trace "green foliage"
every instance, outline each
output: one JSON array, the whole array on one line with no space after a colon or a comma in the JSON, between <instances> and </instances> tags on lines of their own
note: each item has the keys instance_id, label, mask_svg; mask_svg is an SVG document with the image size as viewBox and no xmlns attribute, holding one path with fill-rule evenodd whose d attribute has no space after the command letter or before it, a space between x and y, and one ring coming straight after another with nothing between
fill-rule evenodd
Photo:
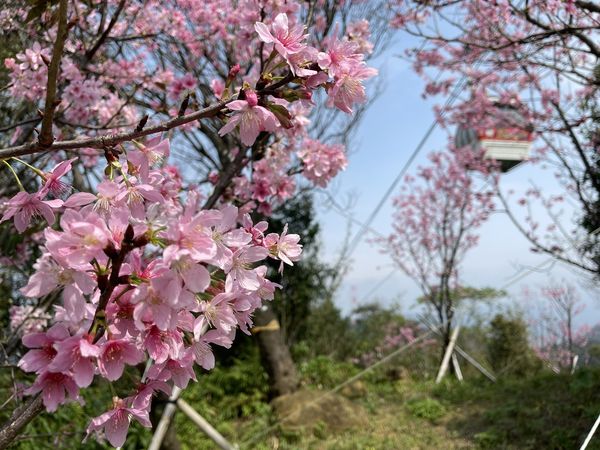
<instances>
[{"instance_id":1,"label":"green foliage","mask_svg":"<svg viewBox=\"0 0 600 450\"><path fill-rule=\"evenodd\" d=\"M451 425L454 429L473 434L473 438L481 448L497 448L521 450L548 449L564 449L577 448L582 442L598 414L598 392L600 392L600 370L586 368L578 371L573 375L544 372L525 378L520 377L502 378L495 384L483 381L437 385L432 391L435 396L450 405L449 409L460 408L460 414L452 420ZM593 440L588 449L600 449L600 440Z\"/></svg>"},{"instance_id":2,"label":"green foliage","mask_svg":"<svg viewBox=\"0 0 600 450\"><path fill-rule=\"evenodd\" d=\"M355 341L352 339L349 320L341 315L340 311L334 304L331 298L326 298L313 305L306 320L305 333L302 340L298 342L293 350L294 355L298 361L313 358L319 355L326 355L340 359L344 359L353 352Z\"/></svg>"},{"instance_id":3,"label":"green foliage","mask_svg":"<svg viewBox=\"0 0 600 450\"><path fill-rule=\"evenodd\" d=\"M446 408L437 400L430 398L425 398L423 399L416 399L411 401L406 405L409 412L416 417L429 420L433 422L437 421L446 414Z\"/></svg>"},{"instance_id":4,"label":"green foliage","mask_svg":"<svg viewBox=\"0 0 600 450\"><path fill-rule=\"evenodd\" d=\"M351 363L339 362L325 356L319 356L311 360L303 363L299 367L301 377L307 383L321 388L328 389L332 388L345 381L357 373L359 369Z\"/></svg>"},{"instance_id":5,"label":"green foliage","mask_svg":"<svg viewBox=\"0 0 600 450\"><path fill-rule=\"evenodd\" d=\"M487 341L487 347L489 359L495 372L504 375L508 374L520 376L530 375L536 371L541 369L541 362L534 354L528 343L528 337L527 326L523 320L515 317L507 317L498 313L490 323L490 328Z\"/></svg>"}]
</instances>

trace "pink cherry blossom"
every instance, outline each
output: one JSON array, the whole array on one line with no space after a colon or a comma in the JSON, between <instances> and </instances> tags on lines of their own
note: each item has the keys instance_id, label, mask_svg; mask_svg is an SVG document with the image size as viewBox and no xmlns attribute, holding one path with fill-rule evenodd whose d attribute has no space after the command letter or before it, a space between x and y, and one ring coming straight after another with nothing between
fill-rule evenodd
<instances>
[{"instance_id":1,"label":"pink cherry blossom","mask_svg":"<svg viewBox=\"0 0 600 450\"><path fill-rule=\"evenodd\" d=\"M269 251L263 247L251 247L249 248L240 248L233 254L231 259L227 264L224 269L227 274L227 283L231 284L234 280L238 282L241 287L248 290L255 290L259 288L260 284L257 273L251 268L250 264L263 259L268 255Z\"/></svg>"},{"instance_id":2,"label":"pink cherry blossom","mask_svg":"<svg viewBox=\"0 0 600 450\"><path fill-rule=\"evenodd\" d=\"M275 48L280 55L286 59L291 54L300 52L306 45L302 43L307 37L304 33L304 26L301 24L296 24L290 28L288 16L284 13L280 13L275 18L272 25L273 32L269 31L268 26L261 22L257 22L254 27L259 36L260 40L266 43L273 43Z\"/></svg>"},{"instance_id":3,"label":"pink cherry blossom","mask_svg":"<svg viewBox=\"0 0 600 450\"><path fill-rule=\"evenodd\" d=\"M378 71L361 64L352 66L350 70L341 74L328 93L329 97L329 104L334 106L343 111L349 114L353 112L352 108L355 103L364 104L366 101L366 92L362 82L376 75Z\"/></svg>"},{"instance_id":4,"label":"pink cherry blossom","mask_svg":"<svg viewBox=\"0 0 600 450\"><path fill-rule=\"evenodd\" d=\"M59 405L64 403L69 399L77 400L79 389L72 377L65 373L44 371L36 379L33 385L24 392L30 396L42 391L43 404L50 413L56 411Z\"/></svg>"},{"instance_id":5,"label":"pink cherry blossom","mask_svg":"<svg viewBox=\"0 0 600 450\"><path fill-rule=\"evenodd\" d=\"M98 360L98 366L101 373L104 377L111 381L116 380L120 378L126 365L135 365L140 363L143 358L143 354L131 340L127 339L116 339L105 342L101 347L101 353Z\"/></svg>"},{"instance_id":6,"label":"pink cherry blossom","mask_svg":"<svg viewBox=\"0 0 600 450\"><path fill-rule=\"evenodd\" d=\"M67 160L60 163L48 172L43 174L44 184L40 192L42 195L49 193L55 197L58 197L65 194L70 190L70 186L60 180L60 178L70 172L72 164L77 158L73 158L68 160Z\"/></svg>"},{"instance_id":7,"label":"pink cherry blossom","mask_svg":"<svg viewBox=\"0 0 600 450\"><path fill-rule=\"evenodd\" d=\"M258 102L255 93L246 91L246 100L236 100L227 104L228 108L235 112L229 119L227 123L219 130L219 135L223 136L231 132L237 126L239 126L240 136L242 143L247 146L251 146L255 141L261 131L275 132L278 121L274 114L262 106L258 106Z\"/></svg>"},{"instance_id":8,"label":"pink cherry blossom","mask_svg":"<svg viewBox=\"0 0 600 450\"><path fill-rule=\"evenodd\" d=\"M90 343L89 339L84 336L73 336L62 341L56 344L57 354L48 368L53 371L65 373L71 371L74 380L78 387L82 388L87 387L91 384L94 376L95 360L100 354L100 349L95 345Z\"/></svg>"},{"instance_id":9,"label":"pink cherry blossom","mask_svg":"<svg viewBox=\"0 0 600 450\"><path fill-rule=\"evenodd\" d=\"M277 258L281 260L280 272L283 270L283 262L293 267L293 261L298 261L302 252L302 245L299 244L300 238L299 234L287 234L288 226L286 223L280 236L273 234L268 235L265 239L265 245L269 247L271 254L277 255Z\"/></svg>"},{"instance_id":10,"label":"pink cherry blossom","mask_svg":"<svg viewBox=\"0 0 600 450\"><path fill-rule=\"evenodd\" d=\"M5 203L6 210L3 216L0 220L0 223L14 217L15 228L20 232L24 232L27 228L34 217L38 216L42 216L50 226L54 223L55 218L53 209L59 208L63 205L63 201L59 199L49 200L42 200L42 193L38 192L31 194L27 192L21 191Z\"/></svg>"},{"instance_id":11,"label":"pink cherry blossom","mask_svg":"<svg viewBox=\"0 0 600 450\"><path fill-rule=\"evenodd\" d=\"M111 445L115 447L122 447L125 441L129 426L132 418L139 422L143 426L147 428L151 428L151 423L149 419L148 411L144 409L139 409L132 407L127 407L124 400L115 397L113 400L113 408L105 413L93 419L87 429L88 435L99 430L104 430L104 434Z\"/></svg>"},{"instance_id":12,"label":"pink cherry blossom","mask_svg":"<svg viewBox=\"0 0 600 450\"><path fill-rule=\"evenodd\" d=\"M56 324L45 332L33 333L28 334L23 337L23 344L30 349L23 357L18 364L21 369L27 372L40 372L46 369L48 365L52 362L57 353L54 347L54 342L61 341L69 336L68 330L61 325Z\"/></svg>"}]
</instances>

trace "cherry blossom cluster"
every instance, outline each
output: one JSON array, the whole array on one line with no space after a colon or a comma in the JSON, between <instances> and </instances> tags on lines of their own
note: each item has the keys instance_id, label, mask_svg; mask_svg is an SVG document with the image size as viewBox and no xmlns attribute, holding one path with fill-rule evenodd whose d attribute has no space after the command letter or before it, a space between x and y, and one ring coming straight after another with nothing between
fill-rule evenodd
<instances>
[{"instance_id":1,"label":"cherry blossom cluster","mask_svg":"<svg viewBox=\"0 0 600 450\"><path fill-rule=\"evenodd\" d=\"M529 309L529 320L533 338L533 348L536 354L556 372L564 371L569 372L573 370L576 363L575 357L585 358L586 354L585 348L587 344L592 330L589 325L579 323L585 306L576 287L566 282L552 281L545 286L534 290L525 287L522 294L529 303L535 302L533 307ZM586 363L583 359L580 363Z\"/></svg>"},{"instance_id":2,"label":"cherry blossom cluster","mask_svg":"<svg viewBox=\"0 0 600 450\"><path fill-rule=\"evenodd\" d=\"M267 222L253 223L248 214L241 214L237 207L223 204L219 209L201 209L199 192L192 190L182 197L182 184L171 178L173 171L168 166L154 167L170 153L168 140L151 139L148 145L137 142L120 158L116 152L109 156L108 176L98 185L97 193L74 193L63 200L46 198L69 190L61 179L70 168L72 160L61 163L45 177L38 191L33 194L22 192L9 202L1 220L13 219L20 231L24 231L37 215L52 223L59 213L59 227L44 229L40 257L34 266L35 271L20 293L30 298L39 298L61 290L62 303L56 306L51 327L46 331L33 329L23 337L23 344L30 349L20 361L19 367L38 376L26 394L41 393L46 410L53 411L63 402L79 399L79 389L89 387L96 375L112 382L120 378L127 366L136 366L147 361L145 373L128 398L114 400L114 408L91 421L88 432L103 430L110 444L122 446L132 417L147 427L151 396L158 391L169 393L172 384L184 389L190 380L195 380L194 364L210 370L215 362L210 345L230 346L238 328L246 334L252 325L252 313L266 300L271 300L278 285L268 279L265 261L270 258L292 265L301 255L299 236L287 233L287 226L281 234L267 233Z\"/></svg>"},{"instance_id":3,"label":"cherry blossom cluster","mask_svg":"<svg viewBox=\"0 0 600 450\"><path fill-rule=\"evenodd\" d=\"M535 137L529 161L542 168L551 168L564 193L578 204L583 216L590 211L600 189L600 185L592 181L596 179L594 165L597 152L592 139L599 95L598 72L600 11L595 3L579 1L527 1L513 0L491 1L466 0L458 2L424 2L416 0L395 0L392 7L394 12L392 26L422 38L424 44L407 52L415 70L425 81L424 95L453 100L436 107L437 121L444 126L458 125L472 129L480 136L488 130L501 128L508 136ZM559 219L562 223L553 232L542 233L543 228L529 220L517 219L510 204L504 205L514 223L529 240L535 249L558 257L588 271L597 272L593 251L595 239L586 235L593 230L574 227L570 215L559 216L555 202L544 195L524 195L525 203L546 208L546 217L554 223ZM586 246L572 246L572 241L585 241Z\"/></svg>"},{"instance_id":4,"label":"cherry blossom cluster","mask_svg":"<svg viewBox=\"0 0 600 450\"><path fill-rule=\"evenodd\" d=\"M65 33L59 34L54 3L32 22L27 19L30 9L11 9L11 14L0 14L0 24L27 37L32 44L4 62L9 71L11 99L38 113L11 127L11 145L31 145L45 113L52 112L52 139L101 142L65 153L45 146L31 151L53 150L40 158L6 158L1 161L9 176L14 176L19 192L0 201L0 222L12 222L26 245L40 252L33 273L19 293L30 300L12 311L13 328L25 333L22 342L29 349L18 365L37 376L26 394L40 394L48 412L68 401L81 400L79 392L99 377L112 382L138 370L139 381L126 398L115 398L111 409L90 422L88 433L103 432L114 447L123 445L131 419L147 427L151 396L159 391L168 394L173 385L183 388L195 378L194 364L209 370L215 363L211 346L230 347L238 328L248 334L254 311L273 297L278 285L271 280L266 260L279 260L279 271L301 258L300 238L285 228L279 233L269 233L267 222L252 223L251 212L269 216L273 207L294 195L301 176L321 187L346 166L344 148L308 138L316 99L349 115L367 100L364 82L377 73L364 62L372 48L368 21L346 23L344 33L316 8L311 21L299 2L271 2L218 0L128 1L124 2L59 2L68 19ZM196 172L191 164L180 169L167 163L172 143L179 151L196 150L201 171ZM47 109L45 101L52 70L59 36L66 36L57 74L56 101ZM32 321L34 299L60 298L42 318L51 327L43 331L43 321ZM171 130L168 140L147 129L160 123L160 130ZM105 144L114 132L123 137L115 144ZM202 109L211 111L199 121L194 112ZM107 160L103 176L98 168L101 159ZM312 23L315 33L309 34L304 22ZM33 176L20 180L24 172Z\"/></svg>"},{"instance_id":5,"label":"cherry blossom cluster","mask_svg":"<svg viewBox=\"0 0 600 450\"><path fill-rule=\"evenodd\" d=\"M294 176L307 170L307 179L322 186L328 177L315 176L312 160L319 160L321 166L332 166L334 172L343 168L339 152L326 152L311 142L304 143L311 122L309 116L314 107L313 94L317 89L326 91L328 105L349 113L367 100L364 82L378 72L365 64L365 56L372 52L369 24L366 20L350 22L343 36L336 30L320 43L311 38L301 20L299 3L265 5L249 0L235 6L232 1L214 0L206 2L178 0L169 5L155 1L133 2L122 10L105 45L91 53L94 42L83 44L75 39L99 28L104 20L92 6L80 1L70 17L73 26L60 67L61 90L57 113L63 126L57 131L60 138L83 134L90 135L106 129L126 129L141 120L143 108L148 108L156 119L177 116L182 100L191 95L207 103L232 98L227 105L230 115L218 130L220 136L234 135L243 148L252 146L263 131L276 136L275 142L263 143L268 147L276 143L276 149L261 154L273 176L268 178L254 173L254 167L264 170L258 163L241 175L248 179L239 186L249 186L259 194L251 198L265 212L286 198L296 184ZM11 75L11 93L15 99L38 103L39 108L45 93L45 81L54 35L49 33L47 42L36 42L28 49L4 61ZM207 62L207 68L200 73L170 60L175 51ZM238 62L232 67L224 64L217 55L224 42L228 42L229 61ZM326 26L321 16L315 13L314 31L323 31ZM232 192L235 197L249 198L245 189ZM282 165L281 147L290 155ZM91 166L94 158L82 158L82 163ZM312 157L307 153L313 149L320 154ZM130 43L124 52L121 42ZM181 129L192 132L188 124ZM155 63L158 58L162 63L158 68ZM82 44L86 51L82 58Z\"/></svg>"},{"instance_id":6,"label":"cherry blossom cluster","mask_svg":"<svg viewBox=\"0 0 600 450\"><path fill-rule=\"evenodd\" d=\"M303 149L299 152L299 156L304 164L304 176L318 186L325 187L329 182L333 178L342 170L347 166L347 161L343 146L339 144L328 145L318 141L308 139L305 140Z\"/></svg>"},{"instance_id":7,"label":"cherry blossom cluster","mask_svg":"<svg viewBox=\"0 0 600 450\"><path fill-rule=\"evenodd\" d=\"M415 325L406 325L400 326L394 323L389 323L384 326L385 335L377 345L371 350L362 354L354 362L366 368L381 359L392 351L404 345L412 343L417 337L417 334L421 331ZM434 339L428 339L421 342L416 346L422 348L431 345L436 342Z\"/></svg>"}]
</instances>

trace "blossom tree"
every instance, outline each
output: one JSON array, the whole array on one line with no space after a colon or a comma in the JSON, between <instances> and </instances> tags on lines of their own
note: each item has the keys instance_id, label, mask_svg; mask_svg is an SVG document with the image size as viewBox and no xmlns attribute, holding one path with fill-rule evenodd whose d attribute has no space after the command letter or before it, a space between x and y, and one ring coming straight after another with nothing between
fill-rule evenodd
<instances>
[{"instance_id":1,"label":"blossom tree","mask_svg":"<svg viewBox=\"0 0 600 450\"><path fill-rule=\"evenodd\" d=\"M326 96L325 106L350 114L367 101L363 82L377 73L364 62L369 50L369 25L357 20L341 28L332 26L336 15L312 2L305 11L300 3L207 1L112 1L96 3L61 0L56 2L36 1L29 7L17 1L0 16L5 29L26 36L30 46L4 61L10 75L8 103L18 121L7 125L0 161L19 192L3 189L2 220L15 228L21 250L5 260L18 267L37 255L34 271L18 294L41 305L50 296L48 329L24 328L23 343L28 349L18 367L37 376L25 393L34 397L0 429L0 447L5 447L42 408L52 412L65 402L74 400L99 377L112 382L121 378L127 366L146 367L127 398L115 398L111 409L90 421L88 435L102 430L113 447L123 446L131 419L150 427L148 414L153 394L184 387L195 378L194 364L210 370L214 364L211 345L230 346L238 328L247 334L255 310L272 298L277 287L263 262L270 257L290 266L301 257L301 245L296 234L268 232L268 222L252 220L251 212L268 216L273 206L294 195L298 174L322 187L346 165L343 149L336 144L309 139L310 114L318 97ZM168 163L169 157L188 162L182 169ZM190 162L189 150L196 152L198 167ZM33 117L18 117L24 112L37 111Z\"/></svg>"},{"instance_id":2,"label":"blossom tree","mask_svg":"<svg viewBox=\"0 0 600 450\"><path fill-rule=\"evenodd\" d=\"M495 103L508 105L519 113L520 119L511 127L526 132L533 131L536 137L534 152L529 162L552 169L564 191L564 195L546 196L535 185L524 192L520 204L533 210L532 204L541 205L548 213L551 223L547 230L540 227L539 221L530 214L522 221L506 194L500 192L500 198L514 223L535 249L592 274L598 274L598 227L596 206L600 198L597 158L598 142L593 124L597 121L599 80L598 59L600 55L600 8L596 2L573 0L562 1L520 0L483 1L471 0L447 1L396 0L392 7L396 13L391 25L423 39L423 45L408 52L416 71L426 82L424 96L446 95L452 91L452 100L436 110L443 125L466 125L479 131L494 126ZM561 213L562 203L568 199L576 203L579 214L575 221Z\"/></svg>"},{"instance_id":3,"label":"blossom tree","mask_svg":"<svg viewBox=\"0 0 600 450\"><path fill-rule=\"evenodd\" d=\"M457 302L464 297L461 285L460 266L469 250L476 246L478 239L476 231L488 218L494 207L491 190L478 190L475 185L474 172L465 171L466 163L459 154L446 152L429 154L431 165L418 168L416 177L407 176L400 194L392 201L395 209L392 225L393 230L389 237L376 240L382 252L388 254L402 271L416 282L421 290L423 303L432 310L434 318L443 333L444 349L449 343Z\"/></svg>"},{"instance_id":4,"label":"blossom tree","mask_svg":"<svg viewBox=\"0 0 600 450\"><path fill-rule=\"evenodd\" d=\"M575 286L564 281L560 283L551 283L547 286L540 288L536 294L526 291L527 297L532 300L543 300L538 309L538 313L532 318L534 333L534 349L539 357L557 371L569 371L574 368L576 356L581 355L587 343L591 328L587 325L575 325L575 319L583 312L585 305L582 301L579 293Z\"/></svg>"}]
</instances>

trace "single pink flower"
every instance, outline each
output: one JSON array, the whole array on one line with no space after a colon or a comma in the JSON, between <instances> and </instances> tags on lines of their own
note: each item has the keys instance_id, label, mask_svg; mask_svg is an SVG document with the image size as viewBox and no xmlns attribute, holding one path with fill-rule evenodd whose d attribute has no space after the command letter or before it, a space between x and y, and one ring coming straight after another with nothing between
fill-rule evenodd
<instances>
[{"instance_id":1,"label":"single pink flower","mask_svg":"<svg viewBox=\"0 0 600 450\"><path fill-rule=\"evenodd\" d=\"M103 344L98 362L100 372L104 377L110 381L114 381L120 378L124 370L125 364L132 365L139 364L143 358L143 354L134 343L127 339L117 339L115 340L110 340Z\"/></svg>"},{"instance_id":2,"label":"single pink flower","mask_svg":"<svg viewBox=\"0 0 600 450\"><path fill-rule=\"evenodd\" d=\"M349 71L341 74L336 80L333 87L328 91L329 99L328 103L347 113L352 113L352 108L355 103L364 104L366 101L366 90L361 82L377 74L377 70L369 67L363 64L357 64Z\"/></svg>"},{"instance_id":3,"label":"single pink flower","mask_svg":"<svg viewBox=\"0 0 600 450\"><path fill-rule=\"evenodd\" d=\"M224 334L221 330L210 330L200 336L198 340L192 344L191 348L193 353L195 362L206 370L214 369L215 362L215 358L210 345L212 343L219 345L226 348L230 348L232 344L234 331L228 334Z\"/></svg>"},{"instance_id":4,"label":"single pink flower","mask_svg":"<svg viewBox=\"0 0 600 450\"><path fill-rule=\"evenodd\" d=\"M86 336L74 336L56 344L57 355L49 366L50 370L58 372L72 372L75 383L81 388L87 387L92 383L94 375L95 361L100 354L99 347L91 343Z\"/></svg>"},{"instance_id":5,"label":"single pink flower","mask_svg":"<svg viewBox=\"0 0 600 450\"><path fill-rule=\"evenodd\" d=\"M179 331L161 331L157 326L152 326L146 333L143 344L149 355L154 361L154 362L159 364L165 362L168 358L177 359L184 348L182 336Z\"/></svg>"},{"instance_id":6,"label":"single pink flower","mask_svg":"<svg viewBox=\"0 0 600 450\"><path fill-rule=\"evenodd\" d=\"M352 66L361 63L363 59L363 55L358 52L358 46L355 42L344 40L334 39L326 52L320 52L317 56L317 62L322 69L326 69L331 77L337 77L345 73L350 72Z\"/></svg>"},{"instance_id":7,"label":"single pink flower","mask_svg":"<svg viewBox=\"0 0 600 450\"><path fill-rule=\"evenodd\" d=\"M162 163L170 154L170 143L168 139L163 139L159 136L149 140L144 144L134 142L137 148L137 150L128 151L127 156L128 160L136 166L139 171L142 180L147 180L150 168Z\"/></svg>"},{"instance_id":8,"label":"single pink flower","mask_svg":"<svg viewBox=\"0 0 600 450\"><path fill-rule=\"evenodd\" d=\"M298 261L302 252L302 245L299 244L300 238L299 234L287 234L288 226L286 223L280 236L274 233L266 236L265 240L265 244L269 249L272 254L282 261L280 268L280 273L283 269L283 262L293 267L293 261Z\"/></svg>"},{"instance_id":9,"label":"single pink flower","mask_svg":"<svg viewBox=\"0 0 600 450\"><path fill-rule=\"evenodd\" d=\"M171 386L161 380L149 380L144 383L141 383L137 388L136 393L133 397L132 404L132 408L144 410L149 408L151 399L156 391L161 391L167 395L171 395Z\"/></svg>"},{"instance_id":10,"label":"single pink flower","mask_svg":"<svg viewBox=\"0 0 600 450\"><path fill-rule=\"evenodd\" d=\"M262 260L268 256L269 252L265 247L242 247L235 252L224 268L224 270L227 275L226 283L229 284L235 280L243 288L251 291L256 290L260 287L260 284L257 273L252 269L251 264L258 261Z\"/></svg>"},{"instance_id":11,"label":"single pink flower","mask_svg":"<svg viewBox=\"0 0 600 450\"><path fill-rule=\"evenodd\" d=\"M218 330L223 333L229 333L236 324L236 320L232 309L229 303L236 297L231 293L220 293L215 296L209 301L201 302L199 306L202 314L198 316L194 323L194 333L196 340L200 339L201 332L207 322Z\"/></svg>"},{"instance_id":12,"label":"single pink flower","mask_svg":"<svg viewBox=\"0 0 600 450\"><path fill-rule=\"evenodd\" d=\"M71 170L72 164L77 158L73 158L68 160L63 161L56 166L49 172L44 174L44 184L40 191L41 196L45 196L48 192L55 197L58 197L66 193L70 190L70 186L59 179Z\"/></svg>"},{"instance_id":13,"label":"single pink flower","mask_svg":"<svg viewBox=\"0 0 600 450\"><path fill-rule=\"evenodd\" d=\"M55 220L53 209L59 208L63 205L63 201L59 199L49 200L42 200L42 193L38 192L31 194L22 190L5 203L6 210L3 216L0 220L0 223L14 217L15 228L21 233L25 231L29 225L33 217L42 215L49 225L53 224Z\"/></svg>"},{"instance_id":14,"label":"single pink flower","mask_svg":"<svg viewBox=\"0 0 600 450\"><path fill-rule=\"evenodd\" d=\"M78 386L70 375L62 373L45 371L39 375L32 386L24 392L28 395L33 395L41 391L43 402L48 412L52 412L56 411L59 405L64 403L69 398L76 400L78 396Z\"/></svg>"},{"instance_id":15,"label":"single pink flower","mask_svg":"<svg viewBox=\"0 0 600 450\"><path fill-rule=\"evenodd\" d=\"M274 114L262 106L258 106L258 102L256 94L252 91L246 89L246 100L236 100L227 104L228 109L238 112L230 117L228 121L219 131L220 136L230 133L235 127L239 125L240 137L243 144L250 147L255 141L261 131L275 132L277 125L277 120Z\"/></svg>"},{"instance_id":16,"label":"single pink flower","mask_svg":"<svg viewBox=\"0 0 600 450\"><path fill-rule=\"evenodd\" d=\"M127 407L124 400L115 397L113 400L113 409L93 419L87 429L88 435L93 432L103 429L107 439L112 446L117 447L122 447L125 442L130 422L132 418L136 420L143 426L147 428L151 428L151 424L147 410L132 408L134 407Z\"/></svg>"},{"instance_id":17,"label":"single pink flower","mask_svg":"<svg viewBox=\"0 0 600 450\"><path fill-rule=\"evenodd\" d=\"M196 381L196 376L193 369L194 358L192 352L188 350L183 353L178 360L170 359L163 363L153 365L148 372L148 377L152 379L167 381L172 379L174 384L178 387L182 389L186 388L190 380Z\"/></svg>"},{"instance_id":18,"label":"single pink flower","mask_svg":"<svg viewBox=\"0 0 600 450\"><path fill-rule=\"evenodd\" d=\"M286 13L280 13L275 18L272 25L272 33L265 23L259 22L255 22L255 29L259 36L260 40L266 43L273 43L276 50L279 54L287 60L288 55L297 53L304 49L307 45L302 43L308 35L304 34L304 26L301 24L297 24L289 28L288 17Z\"/></svg>"},{"instance_id":19,"label":"single pink flower","mask_svg":"<svg viewBox=\"0 0 600 450\"><path fill-rule=\"evenodd\" d=\"M61 325L56 324L45 332L32 333L25 335L22 340L24 345L30 349L17 364L24 372L40 372L46 369L48 365L52 362L57 353L54 344L69 338L69 333L67 329Z\"/></svg>"}]
</instances>

